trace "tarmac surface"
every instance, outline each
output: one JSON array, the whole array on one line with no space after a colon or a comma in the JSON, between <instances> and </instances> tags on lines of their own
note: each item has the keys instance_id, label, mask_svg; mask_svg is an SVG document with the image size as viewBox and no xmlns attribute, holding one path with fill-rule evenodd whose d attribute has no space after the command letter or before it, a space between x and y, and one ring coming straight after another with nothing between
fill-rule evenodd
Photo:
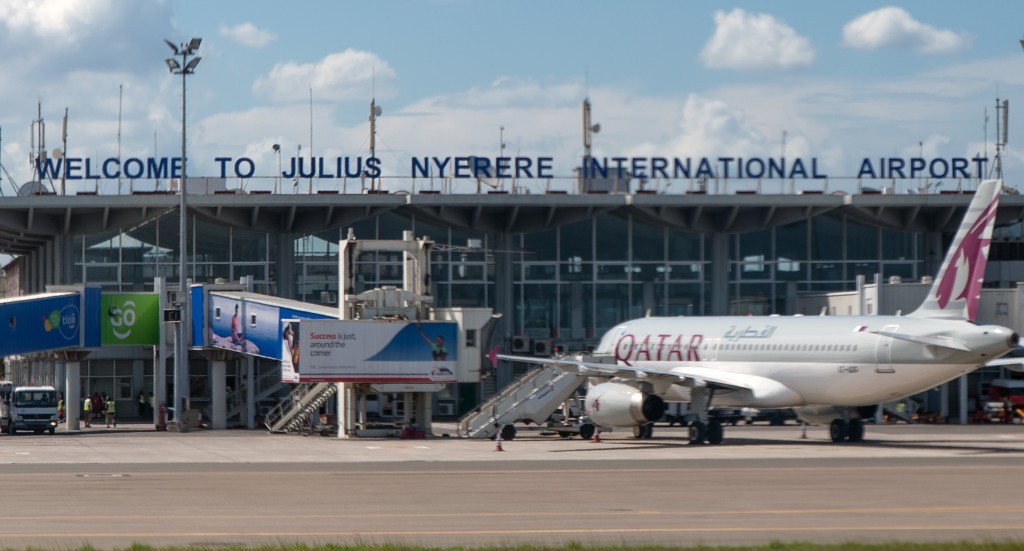
<instances>
[{"instance_id":1,"label":"tarmac surface","mask_svg":"<svg viewBox=\"0 0 1024 551\"><path fill-rule=\"evenodd\" d=\"M523 430L499 452L495 441L437 437L422 440L346 439L308 435L270 435L262 431L155 432L149 425L128 424L46 434L0 435L0 485L5 497L0 532L0 548L72 548L88 544L100 549L124 548L135 542L156 545L260 545L289 542L401 543L436 547L531 544L765 544L775 541L845 542L916 541L1024 541L1024 494L1018 487L1024 478L1024 425L868 425L864 443L836 445L828 441L827 427L808 427L805 440L800 425L727 427L724 445L688 446L683 428L658 426L651 440L635 440L629 431L603 432L599 443ZM452 425L435 424L435 435L454 434Z\"/></svg>"}]
</instances>

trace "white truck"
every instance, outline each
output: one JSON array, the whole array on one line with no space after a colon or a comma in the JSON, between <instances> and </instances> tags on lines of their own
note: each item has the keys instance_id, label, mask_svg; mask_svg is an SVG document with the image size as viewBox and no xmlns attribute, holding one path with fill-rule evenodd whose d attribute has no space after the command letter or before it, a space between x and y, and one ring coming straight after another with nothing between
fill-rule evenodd
<instances>
[{"instance_id":1,"label":"white truck","mask_svg":"<svg viewBox=\"0 0 1024 551\"><path fill-rule=\"evenodd\" d=\"M55 432L58 424L58 415L57 408L58 400L56 388L49 386L16 386L5 382L0 384L0 430L9 434L14 434L19 430L30 430L38 434L48 430L51 435Z\"/></svg>"}]
</instances>

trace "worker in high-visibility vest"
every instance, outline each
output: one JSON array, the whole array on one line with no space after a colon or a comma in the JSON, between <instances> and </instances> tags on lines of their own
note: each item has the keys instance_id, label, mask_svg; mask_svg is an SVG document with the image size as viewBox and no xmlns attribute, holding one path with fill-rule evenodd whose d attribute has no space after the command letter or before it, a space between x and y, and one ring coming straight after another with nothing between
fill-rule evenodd
<instances>
[{"instance_id":1,"label":"worker in high-visibility vest","mask_svg":"<svg viewBox=\"0 0 1024 551\"><path fill-rule=\"evenodd\" d=\"M83 405L84 409L84 415L85 427L91 427L92 409L92 401L90 396L85 396Z\"/></svg>"},{"instance_id":2,"label":"worker in high-visibility vest","mask_svg":"<svg viewBox=\"0 0 1024 551\"><path fill-rule=\"evenodd\" d=\"M105 410L105 418L107 428L111 427L111 422L115 428L116 426L116 403L112 396L107 399Z\"/></svg>"}]
</instances>

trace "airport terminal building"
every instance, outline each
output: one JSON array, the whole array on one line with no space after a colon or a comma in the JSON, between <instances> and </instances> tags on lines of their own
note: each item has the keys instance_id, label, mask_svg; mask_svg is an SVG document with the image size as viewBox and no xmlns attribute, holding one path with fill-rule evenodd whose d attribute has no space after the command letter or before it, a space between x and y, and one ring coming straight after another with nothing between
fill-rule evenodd
<instances>
[{"instance_id":1,"label":"airport terminal building","mask_svg":"<svg viewBox=\"0 0 1024 551\"><path fill-rule=\"evenodd\" d=\"M764 183L756 180L704 181L693 179L653 188L627 183L610 189L591 189L582 183L567 191L545 193L516 184L483 194L398 182L358 192L311 185L307 192L280 193L229 180L209 189L190 180L186 231L188 276L195 283L250 281L253 292L333 307L339 302L339 241L352 234L358 239L399 240L405 232L434 240L430 285L435 307L488 307L502 314L495 339L503 350L541 355L561 350L585 350L618 322L648 314L671 316L801 314L800 297L808 294L857 290L859 281L915 282L934 275L978 180L961 180L937 193L921 193L919 180L847 181L841 187L826 181ZM152 291L157 276L176 283L180 256L178 195L137 181L119 193L78 192L74 195L40 191L0 200L0 252L18 256L3 270L3 297L42 293L48 286L81 284L112 292ZM94 351L82 361L82 390L107 392L129 407L137 392L152 390L154 354L142 347ZM1000 204L985 286L1013 290L1024 277L1024 200L1010 182ZM368 253L356 261L356 293L377 287L402 285L402 259L400 254ZM7 377L60 384L53 357L7 358ZM195 352L190 359L189 391L198 408L210 395L207 358ZM262 395L269 401L279 397L279 365L258 359L256 368ZM513 379L513 367L504 365L477 392L458 401L461 411ZM228 387L238 388L243 369L229 366ZM980 381L968 393L973 396L983 391Z\"/></svg>"}]
</instances>

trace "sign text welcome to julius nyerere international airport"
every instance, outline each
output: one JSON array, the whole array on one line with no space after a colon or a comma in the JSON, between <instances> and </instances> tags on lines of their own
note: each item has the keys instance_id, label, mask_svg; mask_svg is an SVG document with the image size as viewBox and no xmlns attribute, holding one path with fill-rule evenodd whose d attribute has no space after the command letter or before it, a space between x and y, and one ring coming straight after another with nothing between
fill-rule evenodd
<instances>
[{"instance_id":1,"label":"sign text welcome to julius nyerere international airport","mask_svg":"<svg viewBox=\"0 0 1024 551\"><path fill-rule=\"evenodd\" d=\"M579 164L584 178L608 178L625 177L651 179L727 178L750 179L822 179L830 177L820 171L818 158L745 157L584 157ZM554 157L503 157L458 156L454 157L411 157L408 175L413 178L447 178L464 179L487 178L553 178L559 176L553 173L555 161ZM132 157L124 159L114 157L98 160L76 157L38 159L35 167L39 180L64 178L68 180L131 179L164 179L181 177L181 157ZM862 159L855 178L983 178L988 158L978 156L971 158L880 157ZM282 178L377 178L383 175L379 157L334 157L291 157L286 168L279 173ZM244 157L214 157L221 178L250 178L260 174L253 159Z\"/></svg>"}]
</instances>

